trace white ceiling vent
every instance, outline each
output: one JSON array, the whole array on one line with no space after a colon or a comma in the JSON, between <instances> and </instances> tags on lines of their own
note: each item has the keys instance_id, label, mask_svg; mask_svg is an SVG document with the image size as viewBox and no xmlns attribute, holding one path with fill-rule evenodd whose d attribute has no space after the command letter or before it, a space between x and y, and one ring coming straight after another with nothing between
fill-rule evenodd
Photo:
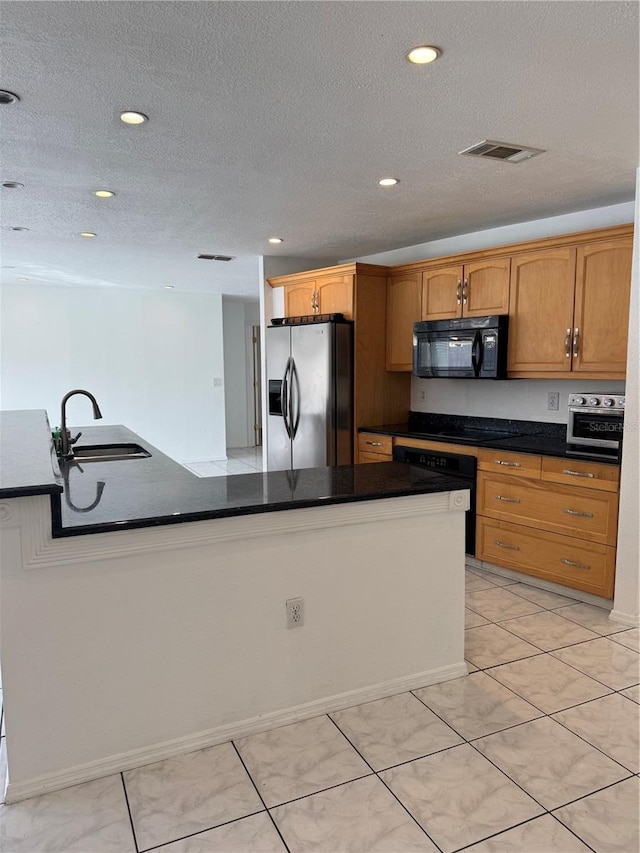
<instances>
[{"instance_id":1,"label":"white ceiling vent","mask_svg":"<svg viewBox=\"0 0 640 853\"><path fill-rule=\"evenodd\" d=\"M224 261L226 262L231 261L235 258L232 256L220 255L202 254L198 254L198 259L213 260L220 261Z\"/></svg>"},{"instance_id":2,"label":"white ceiling vent","mask_svg":"<svg viewBox=\"0 0 640 853\"><path fill-rule=\"evenodd\" d=\"M489 140L485 140L459 152L459 154L494 159L512 163L518 163L530 159L535 156L544 153L544 150L521 146Z\"/></svg>"}]
</instances>

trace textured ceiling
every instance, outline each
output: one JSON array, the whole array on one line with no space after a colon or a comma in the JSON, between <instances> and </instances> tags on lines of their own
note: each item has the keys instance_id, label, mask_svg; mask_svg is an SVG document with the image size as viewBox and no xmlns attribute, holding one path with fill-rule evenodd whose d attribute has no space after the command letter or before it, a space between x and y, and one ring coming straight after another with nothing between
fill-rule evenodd
<instances>
[{"instance_id":1,"label":"textured ceiling","mask_svg":"<svg viewBox=\"0 0 640 853\"><path fill-rule=\"evenodd\" d=\"M299 256L328 262L505 224L632 200L638 156L638 4L634 2L366 2L267 2L5 2L0 4L3 59L0 86L20 94L20 104L1 107L1 180L22 181L24 189L2 189L2 281L14 283L19 275L41 282L159 288L165 286L216 293L257 294L257 255ZM520 165L457 156L459 151L486 138L542 148L548 153ZM408 48L425 42L440 47L443 57L432 66L414 67L403 58ZM143 110L151 119L144 127L125 127L117 117L124 108ZM195 260L199 252L229 254L238 258L228 264ZM98 186L115 190L116 198L102 202L90 194ZM390 174L402 180L394 189L380 189L377 180ZM274 249L266 240L275 234L286 241ZM99 234L91 241L77 236L84 229Z\"/></svg>"}]
</instances>

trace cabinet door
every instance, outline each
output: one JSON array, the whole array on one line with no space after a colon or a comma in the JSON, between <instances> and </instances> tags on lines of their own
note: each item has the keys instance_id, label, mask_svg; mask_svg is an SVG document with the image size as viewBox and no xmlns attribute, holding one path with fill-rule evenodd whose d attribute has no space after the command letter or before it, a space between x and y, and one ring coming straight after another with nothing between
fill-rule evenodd
<instances>
[{"instance_id":1,"label":"cabinet door","mask_svg":"<svg viewBox=\"0 0 640 853\"><path fill-rule=\"evenodd\" d=\"M569 372L571 368L571 340L573 316L576 248L559 248L513 257L511 263L510 303L509 316L509 349L508 372L520 375L543 376L548 372L554 373Z\"/></svg>"},{"instance_id":2,"label":"cabinet door","mask_svg":"<svg viewBox=\"0 0 640 853\"><path fill-rule=\"evenodd\" d=\"M508 314L509 306L510 258L481 261L469 264L464 266L462 316L478 316Z\"/></svg>"},{"instance_id":3,"label":"cabinet door","mask_svg":"<svg viewBox=\"0 0 640 853\"><path fill-rule=\"evenodd\" d=\"M386 368L390 371L411 371L412 367L413 351L412 343L413 335L413 324L421 319L422 275L419 271L395 278L388 278L387 283L387 316L386 339Z\"/></svg>"},{"instance_id":4,"label":"cabinet door","mask_svg":"<svg viewBox=\"0 0 640 853\"><path fill-rule=\"evenodd\" d=\"M346 319L353 319L353 275L338 275L318 278L316 282L318 313L343 313Z\"/></svg>"},{"instance_id":5,"label":"cabinet door","mask_svg":"<svg viewBox=\"0 0 640 853\"><path fill-rule=\"evenodd\" d=\"M573 372L597 372L621 379L625 378L631 278L632 238L624 238L619 240L580 246L577 250L576 293L574 323L574 333L576 340L573 368Z\"/></svg>"},{"instance_id":6,"label":"cabinet door","mask_svg":"<svg viewBox=\"0 0 640 853\"><path fill-rule=\"evenodd\" d=\"M314 308L314 294L316 289L316 285L315 281L306 281L299 284L293 284L285 287L285 316L290 317L309 315L315 313Z\"/></svg>"},{"instance_id":7,"label":"cabinet door","mask_svg":"<svg viewBox=\"0 0 640 853\"><path fill-rule=\"evenodd\" d=\"M453 267L425 270L422 275L422 320L430 320L450 319L462 316L462 295L463 269L460 265Z\"/></svg>"}]
</instances>

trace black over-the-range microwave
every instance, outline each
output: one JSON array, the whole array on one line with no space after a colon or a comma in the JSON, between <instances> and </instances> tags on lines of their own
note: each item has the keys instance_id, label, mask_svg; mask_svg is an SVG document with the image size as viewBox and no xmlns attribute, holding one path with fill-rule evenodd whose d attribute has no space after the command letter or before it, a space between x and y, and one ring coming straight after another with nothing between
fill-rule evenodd
<instances>
[{"instance_id":1,"label":"black over-the-range microwave","mask_svg":"<svg viewBox=\"0 0 640 853\"><path fill-rule=\"evenodd\" d=\"M414 323L413 342L413 375L424 378L507 379L508 316L492 315L490 316L419 322Z\"/></svg>"}]
</instances>

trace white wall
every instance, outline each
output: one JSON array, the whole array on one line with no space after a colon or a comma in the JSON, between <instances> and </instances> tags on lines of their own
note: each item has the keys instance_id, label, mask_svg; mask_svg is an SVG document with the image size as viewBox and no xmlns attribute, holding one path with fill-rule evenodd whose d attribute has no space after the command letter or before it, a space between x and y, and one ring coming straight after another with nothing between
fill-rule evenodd
<instances>
[{"instance_id":1,"label":"white wall","mask_svg":"<svg viewBox=\"0 0 640 853\"><path fill-rule=\"evenodd\" d=\"M224 352L225 415L227 447L246 447L254 444L252 395L246 392L251 389L252 377L252 354L248 344L250 340L252 326L259 323L259 301L250 302L225 296L223 300Z\"/></svg>"},{"instance_id":2,"label":"white wall","mask_svg":"<svg viewBox=\"0 0 640 853\"><path fill-rule=\"evenodd\" d=\"M640 167L637 171L636 194L636 211L632 273L632 291L631 296L626 397L625 430L621 475L616 581L613 617L628 624L640 625L640 397Z\"/></svg>"},{"instance_id":3,"label":"white wall","mask_svg":"<svg viewBox=\"0 0 640 853\"><path fill-rule=\"evenodd\" d=\"M434 412L447 414L468 415L559 423L566 424L569 393L604 393L625 394L625 382L575 379L571 380L515 380L497 381L453 380L438 379L434 380L412 378L411 409L415 411ZM560 396L559 411L547 410L547 392L558 392Z\"/></svg>"},{"instance_id":4,"label":"white wall","mask_svg":"<svg viewBox=\"0 0 640 853\"><path fill-rule=\"evenodd\" d=\"M213 380L224 376L223 355L222 296L169 291L155 292L105 288L85 288L26 284L3 287L1 306L1 361L0 408L5 409L47 409L52 427L60 422L60 400L68 390L84 387L96 396L106 423L124 424L179 462L225 457L224 387L214 387ZM68 403L68 424L75 425L92 423L90 402L78 396Z\"/></svg>"}]
</instances>

